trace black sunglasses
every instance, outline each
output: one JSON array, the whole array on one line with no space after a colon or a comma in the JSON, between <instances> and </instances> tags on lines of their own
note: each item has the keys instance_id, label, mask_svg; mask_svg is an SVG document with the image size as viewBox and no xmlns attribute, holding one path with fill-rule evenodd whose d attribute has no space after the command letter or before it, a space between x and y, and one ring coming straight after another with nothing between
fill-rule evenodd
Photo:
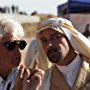
<instances>
[{"instance_id":1,"label":"black sunglasses","mask_svg":"<svg viewBox=\"0 0 90 90\"><path fill-rule=\"evenodd\" d=\"M10 51L14 50L16 46L17 44L18 46L20 49L21 50L23 50L26 46L27 45L26 41L22 40L15 40L11 42L7 42L3 43L4 47L8 49Z\"/></svg>"}]
</instances>

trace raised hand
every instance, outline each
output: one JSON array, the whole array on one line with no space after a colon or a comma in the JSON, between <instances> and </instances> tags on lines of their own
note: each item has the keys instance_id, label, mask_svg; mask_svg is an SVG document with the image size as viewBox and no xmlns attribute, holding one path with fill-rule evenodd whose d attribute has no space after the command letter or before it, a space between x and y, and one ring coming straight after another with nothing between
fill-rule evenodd
<instances>
[{"instance_id":1,"label":"raised hand","mask_svg":"<svg viewBox=\"0 0 90 90\"><path fill-rule=\"evenodd\" d=\"M14 86L14 90L23 90L23 78L25 74L26 70L24 66L22 65L20 65L17 69L17 76L16 77Z\"/></svg>"},{"instance_id":2,"label":"raised hand","mask_svg":"<svg viewBox=\"0 0 90 90\"><path fill-rule=\"evenodd\" d=\"M35 60L33 67L34 68L28 68L28 70L26 70L30 73L29 74L27 73L25 74L23 82L23 90L39 90L40 86L41 85L44 73L44 71L42 71L42 70L38 68L39 64L39 61L37 60Z\"/></svg>"}]
</instances>

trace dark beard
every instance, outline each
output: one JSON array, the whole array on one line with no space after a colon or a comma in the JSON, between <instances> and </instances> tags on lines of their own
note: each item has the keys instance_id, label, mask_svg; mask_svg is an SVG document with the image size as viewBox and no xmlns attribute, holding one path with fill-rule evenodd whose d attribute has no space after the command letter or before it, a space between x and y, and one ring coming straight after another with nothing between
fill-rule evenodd
<instances>
[{"instance_id":1,"label":"dark beard","mask_svg":"<svg viewBox=\"0 0 90 90\"><path fill-rule=\"evenodd\" d=\"M47 55L49 59L52 63L59 63L60 62L62 58L61 49L54 48L50 48L47 53Z\"/></svg>"}]
</instances>

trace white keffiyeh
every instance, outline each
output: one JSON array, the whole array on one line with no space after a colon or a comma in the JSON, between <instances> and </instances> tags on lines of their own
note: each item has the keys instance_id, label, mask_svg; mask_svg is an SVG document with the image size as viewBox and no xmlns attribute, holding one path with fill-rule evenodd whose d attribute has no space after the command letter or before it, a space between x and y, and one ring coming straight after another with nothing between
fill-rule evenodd
<instances>
[{"instance_id":1,"label":"white keffiyeh","mask_svg":"<svg viewBox=\"0 0 90 90\"><path fill-rule=\"evenodd\" d=\"M81 54L87 57L88 58L90 58L90 41L83 35L77 30L75 29L70 21L62 18L53 18L49 19L42 23L42 25L38 28L37 33L38 33L43 30L47 28L52 28L61 33L65 34L68 39L75 50L76 51L80 54ZM40 43L39 46L40 48ZM38 38L38 35L37 36Z\"/></svg>"}]
</instances>

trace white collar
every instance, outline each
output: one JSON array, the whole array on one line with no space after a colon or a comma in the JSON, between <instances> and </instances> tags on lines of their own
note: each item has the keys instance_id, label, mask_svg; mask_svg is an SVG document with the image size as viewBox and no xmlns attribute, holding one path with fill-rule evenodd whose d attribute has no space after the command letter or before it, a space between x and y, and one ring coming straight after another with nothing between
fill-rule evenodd
<instances>
[{"instance_id":1,"label":"white collar","mask_svg":"<svg viewBox=\"0 0 90 90\"><path fill-rule=\"evenodd\" d=\"M79 67L79 66L81 62L80 56L78 54L76 57L69 65L65 66L56 65L58 68L63 74L68 73L72 71L78 67Z\"/></svg>"}]
</instances>

